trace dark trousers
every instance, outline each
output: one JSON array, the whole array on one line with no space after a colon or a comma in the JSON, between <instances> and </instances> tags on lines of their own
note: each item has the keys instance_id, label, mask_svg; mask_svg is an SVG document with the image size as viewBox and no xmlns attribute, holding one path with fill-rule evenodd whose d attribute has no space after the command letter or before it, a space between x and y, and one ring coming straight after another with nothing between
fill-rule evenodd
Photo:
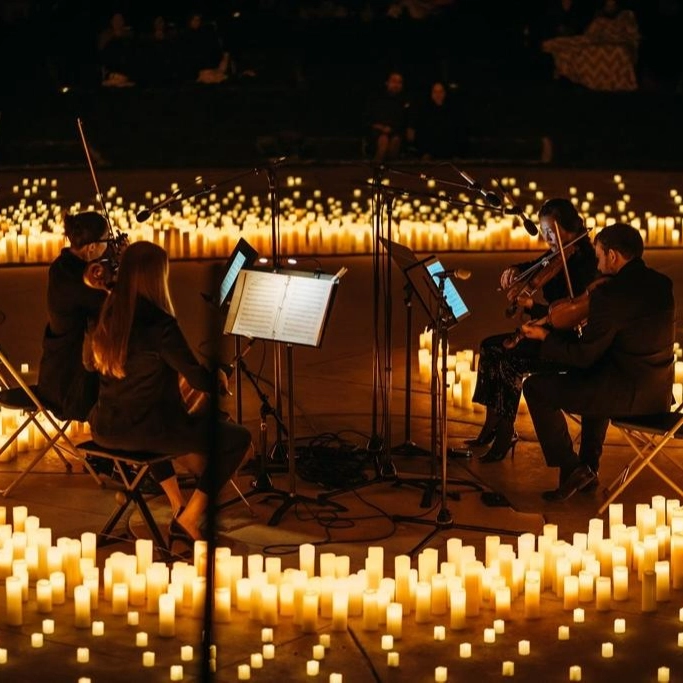
<instances>
[{"instance_id":1,"label":"dark trousers","mask_svg":"<svg viewBox=\"0 0 683 683\"><path fill-rule=\"evenodd\" d=\"M559 467L561 478L567 475L580 464L587 465L597 472L599 468L599 462L606 433L609 423L609 417L602 415L591 415L583 414L582 407L588 402L582 399L591 390L589 385L582 384L579 377L570 373L562 374L539 374L528 377L524 384L524 393L535 430L547 464L551 467ZM575 452L563 411L581 415L581 443L578 456Z\"/></svg>"}]
</instances>

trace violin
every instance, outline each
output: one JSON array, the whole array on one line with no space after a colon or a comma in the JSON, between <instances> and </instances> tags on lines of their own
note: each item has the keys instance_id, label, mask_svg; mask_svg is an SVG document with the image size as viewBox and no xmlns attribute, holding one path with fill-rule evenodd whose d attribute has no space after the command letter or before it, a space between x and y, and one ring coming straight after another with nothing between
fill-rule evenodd
<instances>
[{"instance_id":1,"label":"violin","mask_svg":"<svg viewBox=\"0 0 683 683\"><path fill-rule=\"evenodd\" d=\"M562 330L576 329L580 336L582 327L587 323L591 294L596 288L609 281L610 276L601 276L592 281L581 295L557 300L550 305L547 316L532 322L536 325L544 325L553 329ZM504 341L503 346L507 349L514 349L525 336L519 329L515 334Z\"/></svg>"}]
</instances>

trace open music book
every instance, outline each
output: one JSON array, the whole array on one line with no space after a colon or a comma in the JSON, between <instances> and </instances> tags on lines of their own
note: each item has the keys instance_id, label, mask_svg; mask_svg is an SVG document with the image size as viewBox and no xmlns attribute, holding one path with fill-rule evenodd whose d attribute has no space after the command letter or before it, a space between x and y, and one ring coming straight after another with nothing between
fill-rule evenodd
<instances>
[{"instance_id":1,"label":"open music book","mask_svg":"<svg viewBox=\"0 0 683 683\"><path fill-rule=\"evenodd\" d=\"M287 343L314 346L320 345L331 304L332 295L339 280L338 275L315 274L292 271L276 273L243 269L238 276L226 321L224 332L243 336Z\"/></svg>"}]
</instances>

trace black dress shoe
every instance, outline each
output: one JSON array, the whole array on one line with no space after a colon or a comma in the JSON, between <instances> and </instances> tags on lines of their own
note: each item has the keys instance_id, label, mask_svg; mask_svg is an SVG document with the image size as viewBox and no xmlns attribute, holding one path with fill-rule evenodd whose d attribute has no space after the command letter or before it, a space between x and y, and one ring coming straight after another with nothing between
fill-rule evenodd
<instances>
[{"instance_id":1,"label":"black dress shoe","mask_svg":"<svg viewBox=\"0 0 683 683\"><path fill-rule=\"evenodd\" d=\"M583 489L596 479L596 474L586 465L578 465L560 485L556 490L542 492L542 497L548 501L564 501L570 498L577 491Z\"/></svg>"},{"instance_id":2,"label":"black dress shoe","mask_svg":"<svg viewBox=\"0 0 683 683\"><path fill-rule=\"evenodd\" d=\"M591 493L596 491L600 486L600 482L597 474L596 473L594 479L580 489L580 493Z\"/></svg>"},{"instance_id":3,"label":"black dress shoe","mask_svg":"<svg viewBox=\"0 0 683 683\"><path fill-rule=\"evenodd\" d=\"M501 445L497 439L490 449L484 454L479 457L478 461L485 464L488 463L499 462L505 459L508 452L511 452L512 459L514 459L514 452L519 438L516 432L512 436L511 440L506 444Z\"/></svg>"}]
</instances>

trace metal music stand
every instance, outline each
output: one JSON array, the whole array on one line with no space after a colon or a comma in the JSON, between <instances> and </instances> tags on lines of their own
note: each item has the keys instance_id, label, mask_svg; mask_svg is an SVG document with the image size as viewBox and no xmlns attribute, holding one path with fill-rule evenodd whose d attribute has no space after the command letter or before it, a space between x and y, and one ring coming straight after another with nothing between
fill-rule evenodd
<instances>
[{"instance_id":1,"label":"metal music stand","mask_svg":"<svg viewBox=\"0 0 683 683\"><path fill-rule=\"evenodd\" d=\"M411 282L433 325L432 366L432 418L432 477L425 481L434 491L440 487L440 501L439 510L434 520L412 516L396 515L391 518L397 522L406 522L434 527L408 554L413 556L441 531L457 528L476 531L520 534L508 530L472 525L456 524L453 516L448 507L447 442L447 352L449 329L469 313L447 272L435 257L430 257L406 269L404 274ZM437 457L441 458L440 481L436 475ZM472 482L457 480L459 484L473 485ZM440 413L436 419L437 405ZM439 372L438 359L441 363ZM437 441L439 454L436 447Z\"/></svg>"},{"instance_id":2,"label":"metal music stand","mask_svg":"<svg viewBox=\"0 0 683 683\"><path fill-rule=\"evenodd\" d=\"M275 526L280 522L285 512L298 503L333 506L337 511L346 511L346 507L334 502L301 496L296 491L296 466L294 454L294 413L293 346L300 345L317 347L321 345L340 275L291 271L270 272L242 270L238 276L232 301L225 324L225 333L286 344L288 372L288 428L281 419L278 411L272 408L250 372L245 373L259 393L262 400L261 419L261 468L255 490L247 494L265 493L267 499L281 498L283 502L270 518L268 525ZM289 448L288 468L289 486L287 490L274 489L265 469L265 419L268 414L275 416L278 430L287 436ZM245 369L243 362L239 360L240 366Z\"/></svg>"}]
</instances>

